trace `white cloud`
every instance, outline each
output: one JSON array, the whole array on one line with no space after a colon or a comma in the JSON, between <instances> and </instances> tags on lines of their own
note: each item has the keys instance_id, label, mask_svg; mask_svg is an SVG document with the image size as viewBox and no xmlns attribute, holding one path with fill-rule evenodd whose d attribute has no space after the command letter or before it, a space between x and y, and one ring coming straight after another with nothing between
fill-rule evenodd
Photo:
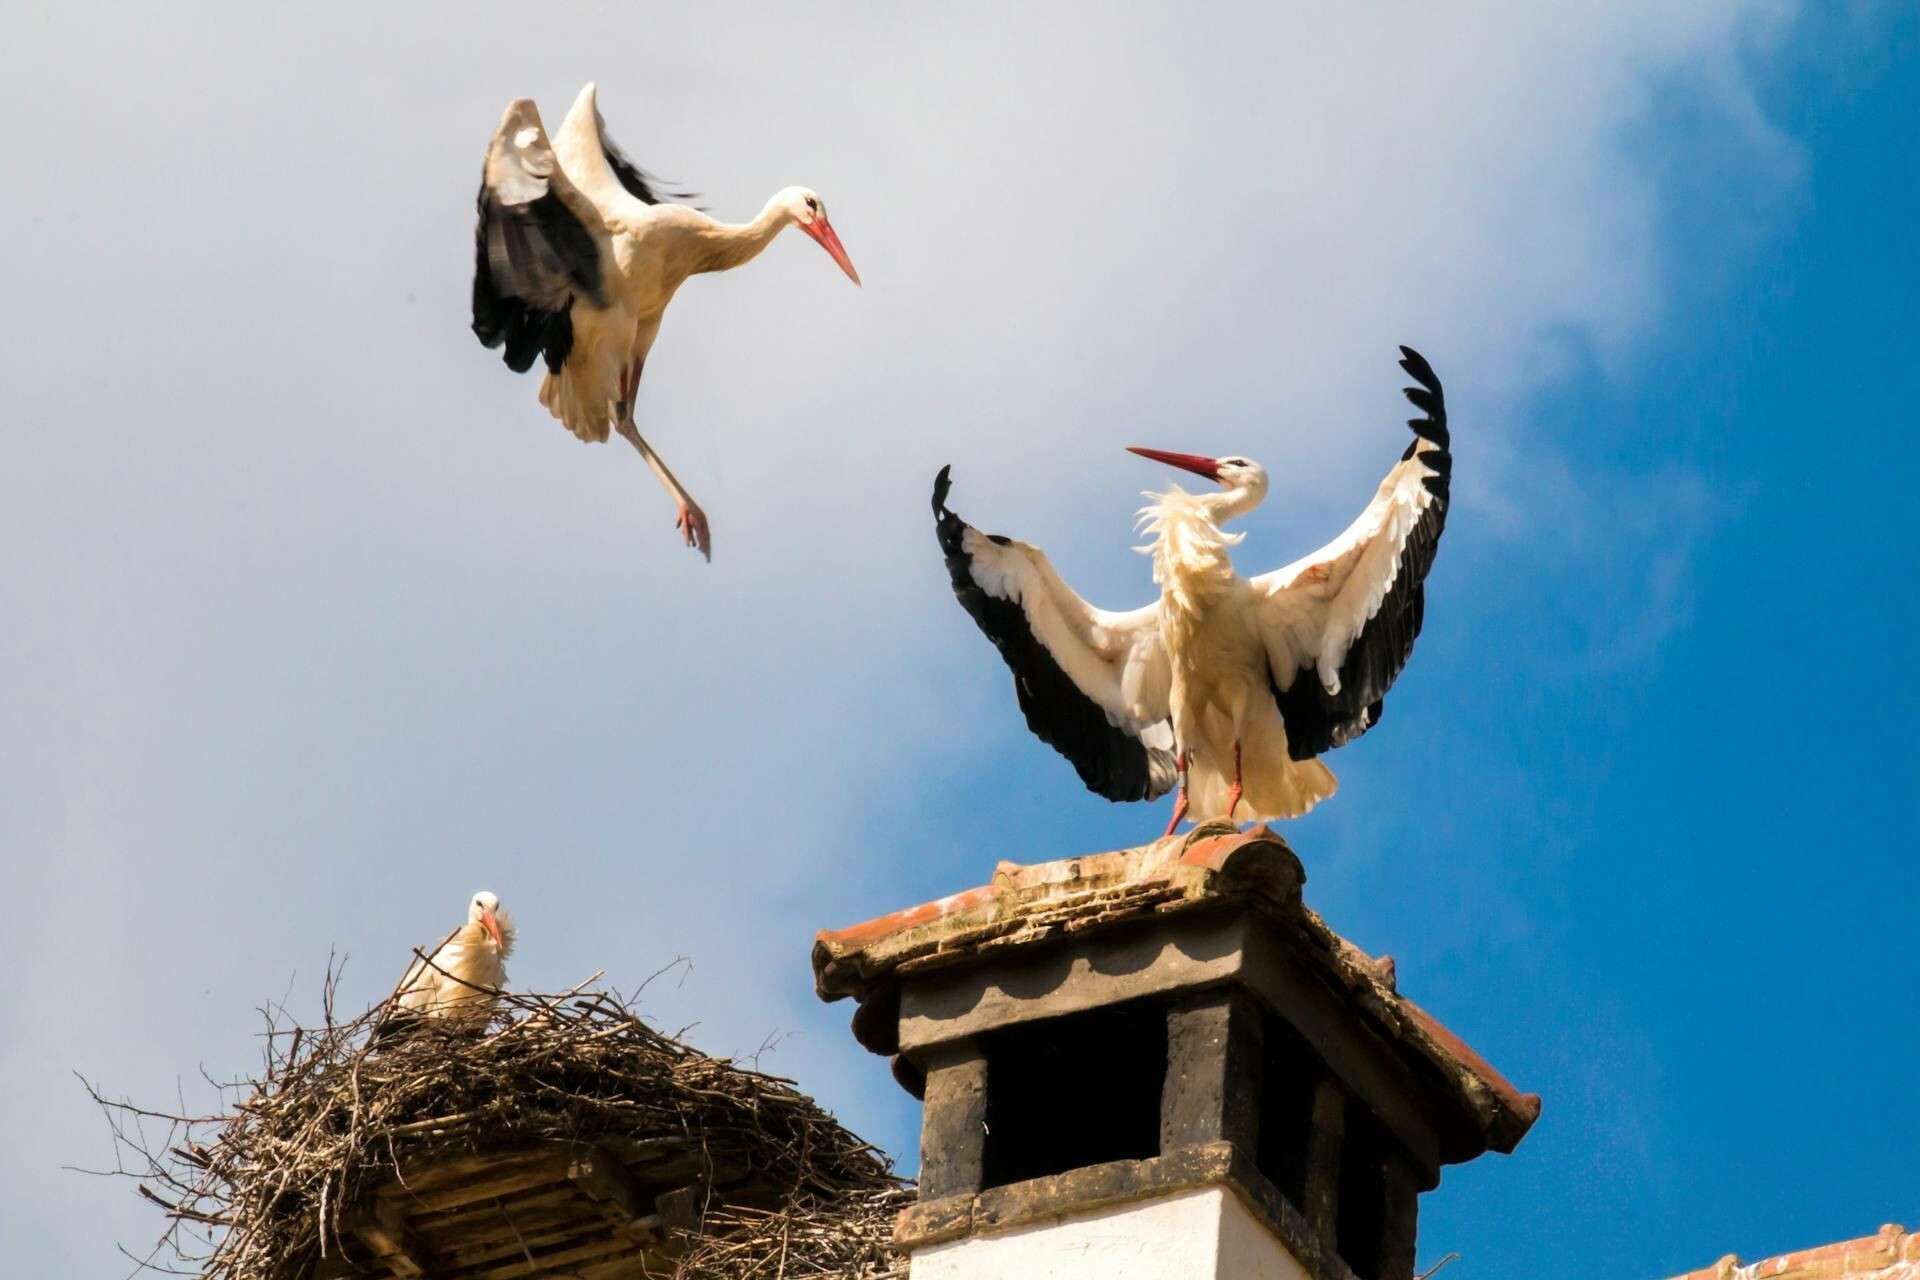
<instances>
[{"instance_id":1,"label":"white cloud","mask_svg":"<svg viewBox=\"0 0 1920 1280\"><path fill-rule=\"evenodd\" d=\"M1581 356L1616 368L1661 325L1666 172L1654 158L1660 104L1679 101L1707 124L1685 161L1776 188L1796 181L1793 152L1757 107L1745 67L1783 38L1793 4L1645 3L1190 7L1120 20L1111 9L751 10L580 8L535 40L523 6L230 11L41 9L0 59L46 160L14 171L0 222L13 298L0 351L12 426L0 502L0 857L14 902L0 1085L25 1100L0 1167L0 1232L26 1271L91 1271L152 1224L128 1198L51 1172L101 1145L68 1069L153 1096L196 1067L246 1061L251 1007L340 946L354 954L347 993L365 998L482 883L503 892L523 922L522 982L567 983L600 966L629 981L684 953L695 973L656 999L665 1025L703 1018L702 1043L749 1053L773 1027L802 1028L771 1060L911 1157L909 1111L808 992L809 931L954 887L951 868L1047 850L936 850L941 834L892 826L957 788L955 763L1028 750L990 654L945 597L924 508L933 469L955 462L962 510L1052 548L1071 580L1114 604L1145 597L1144 569L1125 549L1142 470L1120 443L1255 452L1281 479L1244 555L1276 563L1340 526L1402 443L1393 344L1421 344L1449 382L1463 443L1465 511L1524 532L1539 515L1530 477L1568 472L1513 416ZM641 397L646 429L713 514L718 558L709 569L674 547L665 502L626 450L574 445L464 329L471 183L502 101L533 92L555 113L590 75L627 149L738 217L788 181L821 189L868 285L855 292L799 237L733 277L693 281L669 316Z\"/></svg>"}]
</instances>

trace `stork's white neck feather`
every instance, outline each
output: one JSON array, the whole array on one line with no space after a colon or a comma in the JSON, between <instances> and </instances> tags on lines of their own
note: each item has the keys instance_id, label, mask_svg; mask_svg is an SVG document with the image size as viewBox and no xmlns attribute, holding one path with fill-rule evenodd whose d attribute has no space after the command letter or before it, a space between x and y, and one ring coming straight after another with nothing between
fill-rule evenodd
<instances>
[{"instance_id":1,"label":"stork's white neck feather","mask_svg":"<svg viewBox=\"0 0 1920 1280\"><path fill-rule=\"evenodd\" d=\"M744 224L724 223L703 214L698 234L702 250L696 271L703 272L730 270L756 258L793 219L780 193L776 193L753 220Z\"/></svg>"},{"instance_id":2,"label":"stork's white neck feather","mask_svg":"<svg viewBox=\"0 0 1920 1280\"><path fill-rule=\"evenodd\" d=\"M1225 533L1218 522L1241 509L1226 499L1245 498L1244 490L1195 495L1174 486L1164 493L1144 495L1153 501L1139 513L1139 528L1153 537L1152 543L1135 549L1152 557L1154 582L1162 588L1163 601L1182 612L1196 615L1211 601L1230 591L1236 576L1227 549L1241 541L1245 535Z\"/></svg>"},{"instance_id":3,"label":"stork's white neck feather","mask_svg":"<svg viewBox=\"0 0 1920 1280\"><path fill-rule=\"evenodd\" d=\"M516 929L510 914L503 908L496 912L496 922L501 931L502 939L496 950L499 959L503 961L511 955L516 938ZM487 946L492 947L492 937L485 937Z\"/></svg>"}]
</instances>

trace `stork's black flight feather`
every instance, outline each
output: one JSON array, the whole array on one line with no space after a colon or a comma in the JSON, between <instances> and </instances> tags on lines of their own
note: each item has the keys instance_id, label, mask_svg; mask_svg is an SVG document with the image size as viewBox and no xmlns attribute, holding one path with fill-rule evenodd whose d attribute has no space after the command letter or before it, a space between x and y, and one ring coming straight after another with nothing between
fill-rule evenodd
<instances>
[{"instance_id":1,"label":"stork's black flight feather","mask_svg":"<svg viewBox=\"0 0 1920 1280\"><path fill-rule=\"evenodd\" d=\"M1452 461L1443 389L1426 358L1402 345L1401 368L1420 385L1403 389L1407 399L1425 415L1408 421L1415 435L1402 460L1416 457L1435 474L1423 478L1423 485L1433 498L1410 531L1400 555L1393 583L1375 614L1355 636L1338 669L1340 692L1330 695L1310 668L1299 670L1284 691L1269 672L1270 685L1285 724L1289 754L1295 760L1307 760L1358 738L1381 719L1385 694L1407 662L1423 621L1424 579L1430 569L1446 519ZM1421 451L1421 441L1436 446Z\"/></svg>"},{"instance_id":2,"label":"stork's black flight feather","mask_svg":"<svg viewBox=\"0 0 1920 1280\"><path fill-rule=\"evenodd\" d=\"M972 528L944 505L950 486L950 467L943 467L936 477L932 501L938 539L957 599L999 652L1012 673L1019 705L1032 732L1068 758L1089 790L1113 801L1152 800L1170 789L1176 777L1171 751L1149 745L1126 728L1115 724L1104 709L1080 689L1034 633L1021 603L980 584L964 537ZM1011 541L998 535L980 535L1004 546Z\"/></svg>"},{"instance_id":3,"label":"stork's black flight feather","mask_svg":"<svg viewBox=\"0 0 1920 1280\"><path fill-rule=\"evenodd\" d=\"M505 124L489 153L477 199L475 274L472 293L472 328L484 347L503 347L504 362L516 372L525 372L543 354L549 369L558 372L571 350L573 335L570 310L576 295L602 301L600 252L592 234L554 189L551 176L558 164L542 134L525 141L507 136L511 127Z\"/></svg>"}]
</instances>

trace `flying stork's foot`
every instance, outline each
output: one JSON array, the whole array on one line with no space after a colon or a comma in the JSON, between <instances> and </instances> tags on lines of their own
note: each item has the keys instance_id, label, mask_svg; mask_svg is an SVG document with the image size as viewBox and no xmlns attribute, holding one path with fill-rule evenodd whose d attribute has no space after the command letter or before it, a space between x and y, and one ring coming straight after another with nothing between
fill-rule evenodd
<instances>
[{"instance_id":1,"label":"flying stork's foot","mask_svg":"<svg viewBox=\"0 0 1920 1280\"><path fill-rule=\"evenodd\" d=\"M711 535L708 520L701 508L687 499L679 499L675 526L683 534L686 545L697 550L710 562L711 558Z\"/></svg>"}]
</instances>

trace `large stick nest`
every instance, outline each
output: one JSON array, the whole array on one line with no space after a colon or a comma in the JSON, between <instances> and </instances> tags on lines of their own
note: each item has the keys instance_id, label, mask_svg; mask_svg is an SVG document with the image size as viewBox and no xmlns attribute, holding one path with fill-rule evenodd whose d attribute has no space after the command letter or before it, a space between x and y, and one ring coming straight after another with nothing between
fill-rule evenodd
<instances>
[{"instance_id":1,"label":"large stick nest","mask_svg":"<svg viewBox=\"0 0 1920 1280\"><path fill-rule=\"evenodd\" d=\"M643 1272L686 1280L791 1277L873 1278L905 1274L890 1241L892 1218L913 1196L880 1155L787 1081L703 1054L645 1024L620 994L592 983L555 995L502 994L485 1027L462 1031L427 1022L398 1034L391 1000L351 1020L334 1019L330 971L321 1026L298 1027L281 1008L269 1007L259 1077L218 1084L220 1113L198 1116L150 1110L94 1095L107 1109L124 1172L172 1221L141 1267L228 1280L304 1280L322 1259L354 1255L350 1215L377 1189L441 1162L551 1142L632 1148L635 1143L686 1150L706 1181L698 1224L676 1240L671 1268Z\"/></svg>"}]
</instances>

